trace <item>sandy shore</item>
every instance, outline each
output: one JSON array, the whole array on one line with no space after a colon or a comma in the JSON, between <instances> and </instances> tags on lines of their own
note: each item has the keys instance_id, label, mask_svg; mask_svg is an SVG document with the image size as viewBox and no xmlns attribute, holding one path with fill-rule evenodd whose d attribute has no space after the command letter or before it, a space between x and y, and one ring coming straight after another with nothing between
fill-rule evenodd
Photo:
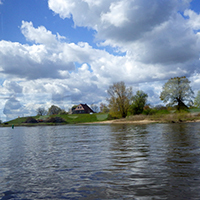
<instances>
[{"instance_id":1,"label":"sandy shore","mask_svg":"<svg viewBox=\"0 0 200 200\"><path fill-rule=\"evenodd\" d=\"M146 124L155 123L159 123L159 121L147 120L148 119L142 120L136 120L138 121L128 120L119 119L115 120L109 120L105 121L93 122L85 123L88 124Z\"/></svg>"},{"instance_id":2,"label":"sandy shore","mask_svg":"<svg viewBox=\"0 0 200 200\"><path fill-rule=\"evenodd\" d=\"M144 124L159 123L181 123L196 122L200 122L200 120L185 121L183 122L170 122L158 121L145 119L143 120L134 120L136 121L132 120L118 119L116 120L110 120L104 121L94 122L84 123L87 124Z\"/></svg>"}]
</instances>

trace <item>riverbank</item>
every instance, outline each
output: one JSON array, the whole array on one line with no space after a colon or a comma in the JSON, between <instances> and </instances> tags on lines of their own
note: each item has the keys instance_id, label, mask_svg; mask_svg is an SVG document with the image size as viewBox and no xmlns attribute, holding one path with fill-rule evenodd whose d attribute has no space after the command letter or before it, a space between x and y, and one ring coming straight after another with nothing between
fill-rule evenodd
<instances>
[{"instance_id":1,"label":"riverbank","mask_svg":"<svg viewBox=\"0 0 200 200\"><path fill-rule=\"evenodd\" d=\"M91 122L87 123L87 122L83 124L145 124L160 123L183 123L196 122L200 122L200 120L191 120L175 122L165 122L161 120L159 121L147 120L148 119L144 120L135 121L121 120L109 120L98 122Z\"/></svg>"},{"instance_id":2,"label":"riverbank","mask_svg":"<svg viewBox=\"0 0 200 200\"><path fill-rule=\"evenodd\" d=\"M159 114L153 115L139 115L129 116L125 118L121 119L110 120L94 122L86 123L87 124L127 124L142 124L161 123L181 123L196 122L200 122L200 114L198 113L175 113L173 114L165 114L157 115Z\"/></svg>"},{"instance_id":3,"label":"riverbank","mask_svg":"<svg viewBox=\"0 0 200 200\"><path fill-rule=\"evenodd\" d=\"M88 114L66 115L59 115L59 118L63 119L63 123L53 122L56 121L52 119L58 118L58 115L48 117L49 118L50 118L52 122L48 122L42 121L42 118L38 116L32 117L33 118L38 122L36 123L26 123L26 121L28 117L18 118L14 120L4 123L1 124L0 127L9 127L13 125L16 126L53 126L57 125L76 124L141 124L162 123L177 123L196 122L200 122L200 114L198 113L180 113L166 114L144 115L137 115L129 116L125 118L121 119L109 119L109 115L107 114L101 114L97 113L92 115ZM46 117L48 116L43 116L43 118L48 118Z\"/></svg>"}]
</instances>

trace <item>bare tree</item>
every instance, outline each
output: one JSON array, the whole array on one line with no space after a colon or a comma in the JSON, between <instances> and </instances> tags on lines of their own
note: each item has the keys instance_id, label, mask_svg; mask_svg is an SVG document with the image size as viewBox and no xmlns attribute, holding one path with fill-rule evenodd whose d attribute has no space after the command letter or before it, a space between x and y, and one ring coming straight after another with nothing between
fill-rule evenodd
<instances>
[{"instance_id":1,"label":"bare tree","mask_svg":"<svg viewBox=\"0 0 200 200\"><path fill-rule=\"evenodd\" d=\"M103 103L101 103L100 106L100 112L103 113L108 113L109 111L109 109L107 105Z\"/></svg>"},{"instance_id":2,"label":"bare tree","mask_svg":"<svg viewBox=\"0 0 200 200\"><path fill-rule=\"evenodd\" d=\"M122 81L123 82L118 82L111 85L107 91L107 92L110 97L110 98L107 99L109 103L109 107L111 112L115 114L119 113L120 117L126 118L128 110L130 105L131 99L133 95L132 92L132 87L127 88L124 82Z\"/></svg>"},{"instance_id":3,"label":"bare tree","mask_svg":"<svg viewBox=\"0 0 200 200\"><path fill-rule=\"evenodd\" d=\"M40 116L47 115L47 111L44 109L46 108L40 107L36 110L38 116Z\"/></svg>"}]
</instances>

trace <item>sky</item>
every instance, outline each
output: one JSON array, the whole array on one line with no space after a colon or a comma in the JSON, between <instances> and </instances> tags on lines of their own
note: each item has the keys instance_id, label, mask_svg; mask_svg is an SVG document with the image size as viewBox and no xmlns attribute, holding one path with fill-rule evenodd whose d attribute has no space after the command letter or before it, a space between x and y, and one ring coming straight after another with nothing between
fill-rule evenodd
<instances>
[{"instance_id":1,"label":"sky","mask_svg":"<svg viewBox=\"0 0 200 200\"><path fill-rule=\"evenodd\" d=\"M0 0L0 119L4 121L16 117L36 115L37 108L42 107L47 109L52 105L56 105L67 111L71 106L83 103L99 105L106 102L108 87L114 83L124 81L127 87L133 87L133 95L138 90L142 90L148 94L148 103L155 105L162 103L159 98L163 85L168 79L179 76L186 76L191 82L191 86L195 94L200 90L200 1L198 0L94 0Z\"/></svg>"}]
</instances>

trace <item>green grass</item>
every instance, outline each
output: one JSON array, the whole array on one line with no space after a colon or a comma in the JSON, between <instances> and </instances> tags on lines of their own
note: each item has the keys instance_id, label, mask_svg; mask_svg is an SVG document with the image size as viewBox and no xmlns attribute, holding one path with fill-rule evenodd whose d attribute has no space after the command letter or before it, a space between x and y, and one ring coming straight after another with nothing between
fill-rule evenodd
<instances>
[{"instance_id":1,"label":"green grass","mask_svg":"<svg viewBox=\"0 0 200 200\"><path fill-rule=\"evenodd\" d=\"M127 116L127 118L121 120L125 121L134 121L145 120L145 119L162 123L181 122L193 121L200 120L200 114L198 114L199 109L190 109L190 112L188 113L183 112L179 113L168 113L162 112L150 115L137 115ZM61 115L45 116L39 117L41 116L33 116L33 118L38 119L44 119L48 117L60 117L62 118L67 122L62 124L73 124L86 123L104 121L109 119L109 114L93 113L95 114L74 114L70 115L66 114ZM6 123L2 123L1 126L9 126L13 125L18 126L33 126L56 125L56 123L52 123L41 122L43 123L30 124L24 123L28 117L20 117L22 118L17 118Z\"/></svg>"},{"instance_id":2,"label":"green grass","mask_svg":"<svg viewBox=\"0 0 200 200\"><path fill-rule=\"evenodd\" d=\"M193 109L189 109L190 114L191 113L195 113L199 112L200 114L200 108L191 108Z\"/></svg>"},{"instance_id":3,"label":"green grass","mask_svg":"<svg viewBox=\"0 0 200 200\"><path fill-rule=\"evenodd\" d=\"M93 114L80 114L64 115L60 115L60 117L67 121L67 122L71 124L80 123L93 122L107 120L108 114L99 114L95 113Z\"/></svg>"},{"instance_id":4,"label":"green grass","mask_svg":"<svg viewBox=\"0 0 200 200\"><path fill-rule=\"evenodd\" d=\"M100 114L96 115L97 119L97 120L102 121L108 119L108 114L104 113L106 114Z\"/></svg>"},{"instance_id":5,"label":"green grass","mask_svg":"<svg viewBox=\"0 0 200 200\"><path fill-rule=\"evenodd\" d=\"M12 120L8 122L7 123L11 125L13 124L16 125L20 124L24 122L25 122L28 117L20 117L22 118L17 118Z\"/></svg>"},{"instance_id":6,"label":"green grass","mask_svg":"<svg viewBox=\"0 0 200 200\"><path fill-rule=\"evenodd\" d=\"M70 115L66 114L61 115L45 116L32 116L33 118L38 119L42 119L44 120L48 118L49 117L59 117L63 118L66 122L68 124L74 124L81 123L94 122L107 120L108 116L108 114L103 114L96 113L92 114L74 114ZM21 125L19 126L24 125L28 126L33 125L54 125L57 123L49 123L41 122L43 123L30 124L24 123L28 117L20 117L22 118L17 118L6 123L4 123L0 126Z\"/></svg>"}]
</instances>

